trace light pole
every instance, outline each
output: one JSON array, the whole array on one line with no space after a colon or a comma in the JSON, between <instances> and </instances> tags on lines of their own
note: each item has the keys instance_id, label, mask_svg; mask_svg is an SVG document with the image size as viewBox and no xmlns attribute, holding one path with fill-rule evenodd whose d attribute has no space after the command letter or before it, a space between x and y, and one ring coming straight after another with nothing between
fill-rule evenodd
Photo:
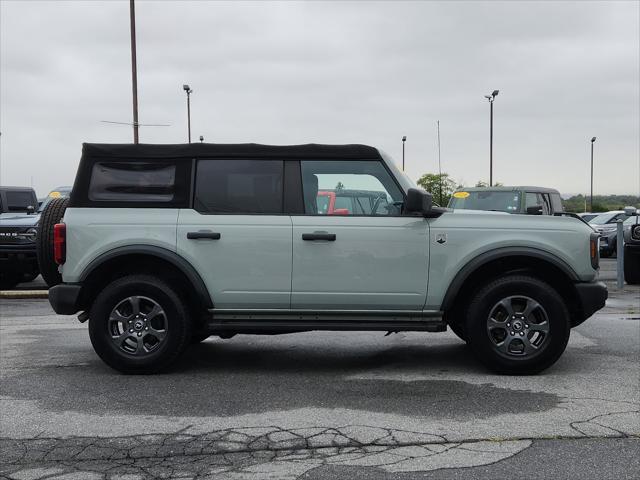
<instances>
[{"instance_id":1,"label":"light pole","mask_svg":"<svg viewBox=\"0 0 640 480\"><path fill-rule=\"evenodd\" d=\"M184 84L182 89L186 92L187 96L187 106L188 128L188 143L191 143L191 132L190 111L190 95L193 91L188 84Z\"/></svg>"},{"instance_id":2,"label":"light pole","mask_svg":"<svg viewBox=\"0 0 640 480\"><path fill-rule=\"evenodd\" d=\"M135 20L135 11L134 0L130 0L130 15L131 53L132 75L132 92L133 114L133 123L134 143L139 144L138 123L138 106L137 83L137 66L136 43Z\"/></svg>"},{"instance_id":3,"label":"light pole","mask_svg":"<svg viewBox=\"0 0 640 480\"><path fill-rule=\"evenodd\" d=\"M499 92L499 90L495 90L489 95L485 95L485 98L489 100L490 106L490 173L489 186L492 186L492 182L493 178L492 174L493 168L493 103L495 99Z\"/></svg>"},{"instance_id":4,"label":"light pole","mask_svg":"<svg viewBox=\"0 0 640 480\"><path fill-rule=\"evenodd\" d=\"M403 173L405 170L405 148L406 136L403 136L402 139L402 167Z\"/></svg>"},{"instance_id":5,"label":"light pole","mask_svg":"<svg viewBox=\"0 0 640 480\"><path fill-rule=\"evenodd\" d=\"M591 140L591 176L590 187L591 185L590 192L590 212L593 213L593 160L594 148L594 144L596 140L596 139L595 135Z\"/></svg>"}]
</instances>

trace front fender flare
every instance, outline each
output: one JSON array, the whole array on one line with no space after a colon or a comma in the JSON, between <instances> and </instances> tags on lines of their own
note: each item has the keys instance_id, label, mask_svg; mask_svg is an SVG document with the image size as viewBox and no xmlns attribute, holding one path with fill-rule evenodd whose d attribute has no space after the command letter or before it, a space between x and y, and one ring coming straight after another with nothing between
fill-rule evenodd
<instances>
[{"instance_id":1,"label":"front fender flare","mask_svg":"<svg viewBox=\"0 0 640 480\"><path fill-rule=\"evenodd\" d=\"M547 251L531 247L504 247L485 252L475 257L467 263L456 275L450 284L445 295L442 303L441 310L447 312L453 305L453 301L467 279L479 268L491 262L501 258L516 257L527 257L546 261L563 272L569 278L574 282L578 282L579 278L575 271L565 262Z\"/></svg>"}]
</instances>

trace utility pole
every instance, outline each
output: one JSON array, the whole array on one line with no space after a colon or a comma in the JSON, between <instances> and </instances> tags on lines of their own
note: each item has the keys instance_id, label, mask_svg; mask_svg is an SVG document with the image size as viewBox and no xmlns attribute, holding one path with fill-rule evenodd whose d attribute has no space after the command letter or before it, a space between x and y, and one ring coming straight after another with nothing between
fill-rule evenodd
<instances>
[{"instance_id":1,"label":"utility pole","mask_svg":"<svg viewBox=\"0 0 640 480\"><path fill-rule=\"evenodd\" d=\"M594 152L594 144L596 140L596 139L595 135L591 140L591 170L590 191L590 212L593 213L593 170L594 162L593 164Z\"/></svg>"},{"instance_id":2,"label":"utility pole","mask_svg":"<svg viewBox=\"0 0 640 480\"><path fill-rule=\"evenodd\" d=\"M437 135L438 153L438 157L439 185L439 203L441 207L442 205L442 180L441 157L440 138L440 134L439 119L437 122Z\"/></svg>"},{"instance_id":3,"label":"utility pole","mask_svg":"<svg viewBox=\"0 0 640 480\"><path fill-rule=\"evenodd\" d=\"M492 186L493 178L493 103L495 99L499 92L499 90L495 90L489 95L485 95L485 98L487 98L490 104L490 173L489 186Z\"/></svg>"},{"instance_id":4,"label":"utility pole","mask_svg":"<svg viewBox=\"0 0 640 480\"><path fill-rule=\"evenodd\" d=\"M134 144L139 144L138 121L138 106L137 83L137 65L136 44L135 21L135 9L134 0L130 0L130 22L131 44L132 81L132 91L133 113L133 124Z\"/></svg>"}]
</instances>

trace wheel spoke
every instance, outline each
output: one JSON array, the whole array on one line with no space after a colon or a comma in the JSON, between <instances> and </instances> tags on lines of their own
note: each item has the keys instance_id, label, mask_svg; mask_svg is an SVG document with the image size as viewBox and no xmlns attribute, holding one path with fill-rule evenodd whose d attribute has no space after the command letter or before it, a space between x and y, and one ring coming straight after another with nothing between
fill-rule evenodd
<instances>
[{"instance_id":1,"label":"wheel spoke","mask_svg":"<svg viewBox=\"0 0 640 480\"><path fill-rule=\"evenodd\" d=\"M159 330L154 328L150 326L148 332L148 334L155 337L159 342L163 340L166 335L166 330L163 329Z\"/></svg>"},{"instance_id":2,"label":"wheel spoke","mask_svg":"<svg viewBox=\"0 0 640 480\"><path fill-rule=\"evenodd\" d=\"M508 350L509 345L513 339L510 335L507 335L504 340L496 344L496 348L501 352L506 354L509 353Z\"/></svg>"},{"instance_id":3,"label":"wheel spoke","mask_svg":"<svg viewBox=\"0 0 640 480\"><path fill-rule=\"evenodd\" d=\"M505 321L501 322L492 317L490 319L489 317L488 328L489 330L498 329L505 329Z\"/></svg>"},{"instance_id":4,"label":"wheel spoke","mask_svg":"<svg viewBox=\"0 0 640 480\"><path fill-rule=\"evenodd\" d=\"M533 312L535 310L540 307L540 304L534 300L530 299L526 299L526 306L523 312L524 317L529 317Z\"/></svg>"},{"instance_id":5,"label":"wheel spoke","mask_svg":"<svg viewBox=\"0 0 640 480\"><path fill-rule=\"evenodd\" d=\"M524 349L523 354L526 355L535 352L537 349L537 347L533 345L527 336L525 336L521 338L522 343L523 341Z\"/></svg>"},{"instance_id":6,"label":"wheel spoke","mask_svg":"<svg viewBox=\"0 0 640 480\"><path fill-rule=\"evenodd\" d=\"M133 296L128 298L128 300L131 306L133 315L136 315L140 313L140 298L137 296Z\"/></svg>"},{"instance_id":7,"label":"wheel spoke","mask_svg":"<svg viewBox=\"0 0 640 480\"><path fill-rule=\"evenodd\" d=\"M150 321L158 315L160 314L164 314L164 313L163 309L159 306L160 305L154 304L152 310L147 314L146 315L148 320Z\"/></svg>"},{"instance_id":8,"label":"wheel spoke","mask_svg":"<svg viewBox=\"0 0 640 480\"><path fill-rule=\"evenodd\" d=\"M140 354L145 352L144 342L142 336L137 336L133 338L135 338L137 343L136 342L136 346L135 355Z\"/></svg>"},{"instance_id":9,"label":"wheel spoke","mask_svg":"<svg viewBox=\"0 0 640 480\"><path fill-rule=\"evenodd\" d=\"M115 309L111 312L109 319L112 322L121 322L126 324L126 322L132 317L130 316L124 316L119 310Z\"/></svg>"},{"instance_id":10,"label":"wheel spoke","mask_svg":"<svg viewBox=\"0 0 640 480\"><path fill-rule=\"evenodd\" d=\"M547 334L549 331L549 324L547 320L544 321L540 323L531 323L530 326L529 330L541 332Z\"/></svg>"},{"instance_id":11,"label":"wheel spoke","mask_svg":"<svg viewBox=\"0 0 640 480\"><path fill-rule=\"evenodd\" d=\"M511 298L510 298L502 300L498 305L502 306L507 313L509 317L512 317L515 313L512 303Z\"/></svg>"}]
</instances>

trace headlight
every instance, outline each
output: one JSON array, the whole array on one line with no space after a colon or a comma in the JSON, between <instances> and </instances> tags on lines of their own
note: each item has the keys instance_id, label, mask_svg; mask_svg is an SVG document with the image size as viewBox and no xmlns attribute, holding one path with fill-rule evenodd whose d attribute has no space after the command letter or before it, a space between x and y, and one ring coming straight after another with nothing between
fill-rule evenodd
<instances>
[{"instance_id":1,"label":"headlight","mask_svg":"<svg viewBox=\"0 0 640 480\"><path fill-rule=\"evenodd\" d=\"M636 240L640 240L640 225L636 225L632 227L632 238Z\"/></svg>"},{"instance_id":2,"label":"headlight","mask_svg":"<svg viewBox=\"0 0 640 480\"><path fill-rule=\"evenodd\" d=\"M30 228L23 234L22 234L24 238L32 242L35 242L37 234L37 229L35 228Z\"/></svg>"}]
</instances>

